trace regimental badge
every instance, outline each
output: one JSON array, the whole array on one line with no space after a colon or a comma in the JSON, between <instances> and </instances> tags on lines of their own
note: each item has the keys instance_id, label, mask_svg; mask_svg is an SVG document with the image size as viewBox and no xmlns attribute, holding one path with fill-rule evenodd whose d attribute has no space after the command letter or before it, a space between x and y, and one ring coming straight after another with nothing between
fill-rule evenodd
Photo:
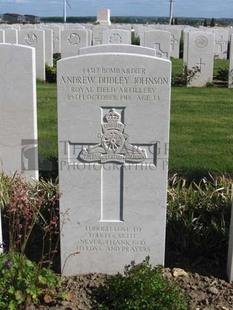
<instances>
[{"instance_id":1,"label":"regimental badge","mask_svg":"<svg viewBox=\"0 0 233 310\"><path fill-rule=\"evenodd\" d=\"M37 43L37 36L33 33L28 33L25 38L26 39L24 39L27 44L28 45L32 45Z\"/></svg>"},{"instance_id":2,"label":"regimental badge","mask_svg":"<svg viewBox=\"0 0 233 310\"><path fill-rule=\"evenodd\" d=\"M120 118L120 114L115 111L115 109L111 109L104 117L104 123L100 126L102 126L102 133L100 136L101 142L94 146L87 149L83 149L77 158L85 162L98 162L102 163L113 162L124 164L122 163L128 162L139 163L143 161L147 158L146 150L134 145L130 144L128 140L128 135L124 133L125 125L121 122Z\"/></svg>"}]
</instances>

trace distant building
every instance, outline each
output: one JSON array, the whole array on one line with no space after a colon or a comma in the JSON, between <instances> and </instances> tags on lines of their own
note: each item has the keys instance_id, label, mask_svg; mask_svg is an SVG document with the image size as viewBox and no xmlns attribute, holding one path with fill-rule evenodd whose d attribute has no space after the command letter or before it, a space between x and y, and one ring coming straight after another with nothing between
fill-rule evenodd
<instances>
[{"instance_id":1,"label":"distant building","mask_svg":"<svg viewBox=\"0 0 233 310\"><path fill-rule=\"evenodd\" d=\"M15 23L23 23L25 21L25 17L23 15L12 13L6 13L2 15L2 19L4 22Z\"/></svg>"},{"instance_id":2,"label":"distant building","mask_svg":"<svg viewBox=\"0 0 233 310\"><path fill-rule=\"evenodd\" d=\"M40 23L40 17L33 15L24 15L25 21L25 22L30 23Z\"/></svg>"},{"instance_id":3,"label":"distant building","mask_svg":"<svg viewBox=\"0 0 233 310\"><path fill-rule=\"evenodd\" d=\"M40 21L40 17L33 15L23 15L12 13L4 13L6 14L2 14L2 20L3 22L12 23L39 23Z\"/></svg>"}]
</instances>

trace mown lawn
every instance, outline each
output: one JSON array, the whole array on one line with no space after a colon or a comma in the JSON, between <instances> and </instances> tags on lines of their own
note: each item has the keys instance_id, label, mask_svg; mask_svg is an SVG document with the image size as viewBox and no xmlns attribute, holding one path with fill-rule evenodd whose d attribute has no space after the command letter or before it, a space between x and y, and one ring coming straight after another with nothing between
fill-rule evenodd
<instances>
[{"instance_id":1,"label":"mown lawn","mask_svg":"<svg viewBox=\"0 0 233 310\"><path fill-rule=\"evenodd\" d=\"M186 175L195 174L205 174L208 172L220 174L233 172L233 124L232 120L233 106L233 90L225 88L178 88L172 88L171 119L170 142L170 161L169 168L171 173L180 172Z\"/></svg>"}]
</instances>

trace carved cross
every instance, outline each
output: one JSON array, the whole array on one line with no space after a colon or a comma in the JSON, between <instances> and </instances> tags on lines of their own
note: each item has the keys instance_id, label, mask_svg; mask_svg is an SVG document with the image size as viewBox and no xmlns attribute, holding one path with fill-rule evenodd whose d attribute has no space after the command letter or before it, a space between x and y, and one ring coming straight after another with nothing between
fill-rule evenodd
<instances>
[{"instance_id":1,"label":"carved cross","mask_svg":"<svg viewBox=\"0 0 233 310\"><path fill-rule=\"evenodd\" d=\"M200 58L200 62L195 64L200 68L200 73L202 70L202 66L205 66L205 63L202 62L202 58Z\"/></svg>"},{"instance_id":2,"label":"carved cross","mask_svg":"<svg viewBox=\"0 0 233 310\"><path fill-rule=\"evenodd\" d=\"M220 48L220 52L221 52L225 51L223 49L224 44L226 47L228 42L223 40L223 36L220 36L216 41L216 42Z\"/></svg>"},{"instance_id":3,"label":"carved cross","mask_svg":"<svg viewBox=\"0 0 233 310\"><path fill-rule=\"evenodd\" d=\"M154 46L156 52L156 56L162 58L168 58L168 52L164 52L161 48L160 45L162 44L158 43L155 43Z\"/></svg>"},{"instance_id":4,"label":"carved cross","mask_svg":"<svg viewBox=\"0 0 233 310\"><path fill-rule=\"evenodd\" d=\"M91 143L87 143L87 148L79 148L80 144L76 143L70 143L74 149L81 149L77 157L78 161L84 165L93 164L97 165L101 175L101 200L100 221L105 222L118 222L124 220L124 193L125 189L124 185L125 173L131 169L149 169L149 161L155 168L156 164L157 143L146 144L144 143L131 144L128 136L125 132L124 118L125 108L118 108L114 109L102 107L101 110L101 121L102 133L97 135L100 140L98 144Z\"/></svg>"},{"instance_id":5,"label":"carved cross","mask_svg":"<svg viewBox=\"0 0 233 310\"><path fill-rule=\"evenodd\" d=\"M176 43L177 44L178 44L178 40L176 39L175 38L174 34L171 34L171 38L170 42L172 50L174 51Z\"/></svg>"}]
</instances>

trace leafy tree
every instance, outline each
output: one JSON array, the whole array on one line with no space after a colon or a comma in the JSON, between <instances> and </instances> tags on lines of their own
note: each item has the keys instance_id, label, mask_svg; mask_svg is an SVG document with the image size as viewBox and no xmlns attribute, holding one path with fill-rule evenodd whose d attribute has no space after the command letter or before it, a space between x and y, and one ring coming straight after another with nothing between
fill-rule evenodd
<instances>
[{"instance_id":1,"label":"leafy tree","mask_svg":"<svg viewBox=\"0 0 233 310\"><path fill-rule=\"evenodd\" d=\"M215 20L216 19L212 18L210 24L211 27L215 27Z\"/></svg>"}]
</instances>

